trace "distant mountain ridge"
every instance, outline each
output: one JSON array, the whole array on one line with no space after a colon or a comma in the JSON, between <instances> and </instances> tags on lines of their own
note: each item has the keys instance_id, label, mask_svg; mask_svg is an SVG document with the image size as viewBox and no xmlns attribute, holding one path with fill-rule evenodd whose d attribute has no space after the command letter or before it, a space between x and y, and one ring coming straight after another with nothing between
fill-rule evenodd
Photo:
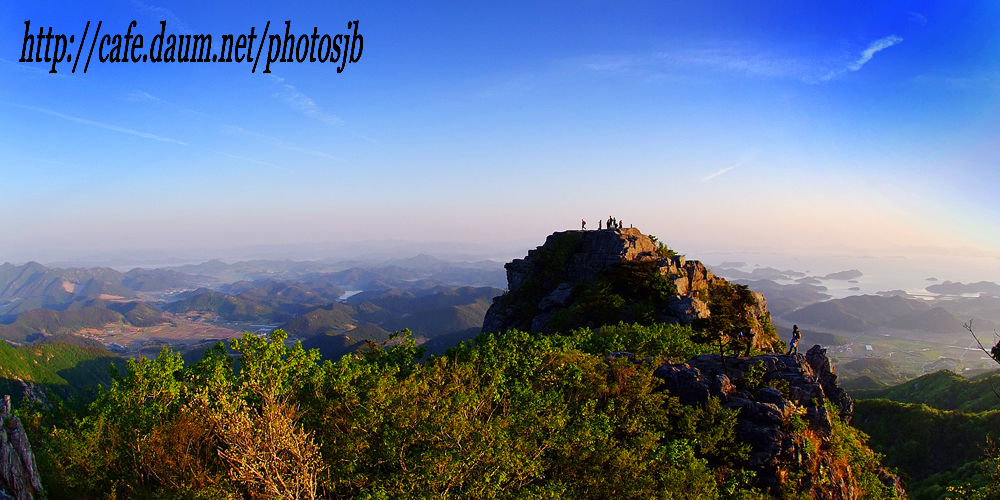
<instances>
[{"instance_id":1,"label":"distant mountain ridge","mask_svg":"<svg viewBox=\"0 0 1000 500\"><path fill-rule=\"evenodd\" d=\"M408 329L414 336L430 340L438 353L462 340L470 339L481 327L488 308L493 298L502 294L503 290L489 287L439 287L431 290L416 291L393 289L382 291L363 292L352 297L344 303L337 303L310 311L293 319L284 325L285 330L297 336L311 336L302 343L307 348L317 347L324 356L334 359L365 346L366 339L378 343L389 339L390 332Z\"/></svg>"},{"instance_id":2,"label":"distant mountain ridge","mask_svg":"<svg viewBox=\"0 0 1000 500\"><path fill-rule=\"evenodd\" d=\"M784 315L786 320L847 332L863 332L886 328L929 333L954 333L960 331L965 320L959 319L943 307L920 300L908 298L898 295L887 296L875 295L859 295L811 304ZM990 322L978 320L985 327L992 326Z\"/></svg>"},{"instance_id":3,"label":"distant mountain ridge","mask_svg":"<svg viewBox=\"0 0 1000 500\"><path fill-rule=\"evenodd\" d=\"M996 283L988 281L982 281L975 283L964 284L959 282L944 281L944 282L925 287L927 291L934 293L949 295L957 295L973 293L983 293L995 295L1000 295L1000 286Z\"/></svg>"},{"instance_id":4,"label":"distant mountain ridge","mask_svg":"<svg viewBox=\"0 0 1000 500\"><path fill-rule=\"evenodd\" d=\"M426 254L421 254L413 257L372 263L355 260L338 260L332 261L252 260L227 264L217 259L200 264L180 266L171 269L184 273L209 275L223 282L252 281L266 279L309 282L316 279L323 279L355 289L402 287L425 288L436 285L451 286L502 286L504 274L502 263L487 260L472 262L454 262L442 260Z\"/></svg>"},{"instance_id":5,"label":"distant mountain ridge","mask_svg":"<svg viewBox=\"0 0 1000 500\"><path fill-rule=\"evenodd\" d=\"M430 288L436 286L505 286L503 264L492 261L462 262L446 261L424 254L371 264L358 261L333 261L254 260L228 264L218 260L207 261L202 264L153 269L135 268L125 273L109 268L51 268L34 261L19 265L8 263L0 264L0 322L10 322L19 314L38 308L61 310L80 307L80 303L92 300L126 301L138 299L140 294L224 287L224 283L249 282L257 286L266 281L307 283L312 291L328 296L343 294L344 286L356 290L399 288Z\"/></svg>"},{"instance_id":6,"label":"distant mountain ridge","mask_svg":"<svg viewBox=\"0 0 1000 500\"><path fill-rule=\"evenodd\" d=\"M205 276L194 276L161 269L148 270L137 268L125 273L108 268L74 269L48 268L36 262L30 262L20 266L5 263L0 266L0 317L6 317L8 321L18 314L39 308L58 310L72 308L74 304L96 299L125 301L137 299L137 292L163 291L175 288L193 288L210 283L212 278Z\"/></svg>"},{"instance_id":7,"label":"distant mountain ridge","mask_svg":"<svg viewBox=\"0 0 1000 500\"><path fill-rule=\"evenodd\" d=\"M763 280L735 279L734 283L746 285L765 296L767 300L769 311L773 314L780 316L806 305L827 300L833 297L826 293L828 289L824 286L808 283L780 284L772 280Z\"/></svg>"}]
</instances>

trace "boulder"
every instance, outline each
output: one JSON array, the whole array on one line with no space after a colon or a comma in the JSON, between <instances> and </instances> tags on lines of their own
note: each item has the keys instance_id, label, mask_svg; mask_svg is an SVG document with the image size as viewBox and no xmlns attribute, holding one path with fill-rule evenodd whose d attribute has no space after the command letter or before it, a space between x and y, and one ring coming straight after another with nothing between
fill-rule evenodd
<instances>
[{"instance_id":1,"label":"boulder","mask_svg":"<svg viewBox=\"0 0 1000 500\"><path fill-rule=\"evenodd\" d=\"M543 310L547 310L557 306L560 307L565 307L570 304L570 299L572 298L573 288L571 284L567 283L561 283L538 304L538 309Z\"/></svg>"}]
</instances>

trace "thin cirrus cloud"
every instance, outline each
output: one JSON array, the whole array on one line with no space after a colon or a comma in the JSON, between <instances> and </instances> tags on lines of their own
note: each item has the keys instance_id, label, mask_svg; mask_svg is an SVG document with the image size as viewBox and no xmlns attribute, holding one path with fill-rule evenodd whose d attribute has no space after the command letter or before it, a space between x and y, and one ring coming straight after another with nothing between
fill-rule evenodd
<instances>
[{"instance_id":1,"label":"thin cirrus cloud","mask_svg":"<svg viewBox=\"0 0 1000 500\"><path fill-rule=\"evenodd\" d=\"M694 68L725 72L737 72L753 76L774 77L797 76L808 71L808 64L800 59L778 56L765 52L751 51L733 44L727 44L722 46L710 47L686 48L639 56L629 55L614 57L599 57L584 62L584 66L590 70L609 73L635 73L656 76L664 70L680 70Z\"/></svg>"},{"instance_id":2,"label":"thin cirrus cloud","mask_svg":"<svg viewBox=\"0 0 1000 500\"><path fill-rule=\"evenodd\" d=\"M265 141L275 147L299 153L337 161L347 161L342 158L336 157L323 152L305 149L284 141L276 137L270 136L242 128L238 126L227 125L222 127L223 130L231 134L248 136L257 139Z\"/></svg>"},{"instance_id":3,"label":"thin cirrus cloud","mask_svg":"<svg viewBox=\"0 0 1000 500\"><path fill-rule=\"evenodd\" d=\"M136 90L126 95L126 99L133 102L163 102L162 100L150 94L140 90Z\"/></svg>"},{"instance_id":4,"label":"thin cirrus cloud","mask_svg":"<svg viewBox=\"0 0 1000 500\"><path fill-rule=\"evenodd\" d=\"M179 106L171 102L162 99L140 90L135 90L123 96L125 99L132 102L145 103L153 103L170 107L194 114L210 118L212 118L212 115Z\"/></svg>"},{"instance_id":5,"label":"thin cirrus cloud","mask_svg":"<svg viewBox=\"0 0 1000 500\"><path fill-rule=\"evenodd\" d=\"M643 55L600 56L586 59L582 64L587 70L608 74L631 75L655 79L667 73L682 74L693 69L729 73L740 73L748 76L770 78L795 78L807 83L828 81L849 71L858 71L879 52L904 41L901 37L891 35L871 42L853 61L834 70L828 70L829 64L816 57L800 57L777 54L766 50L755 50L733 43L717 44L713 46L683 48Z\"/></svg>"},{"instance_id":6,"label":"thin cirrus cloud","mask_svg":"<svg viewBox=\"0 0 1000 500\"><path fill-rule=\"evenodd\" d=\"M285 83L284 78L276 77L272 77L277 81L281 88L274 96L282 100L291 107L301 112L305 115L323 122L334 125L341 125L344 123L342 119L323 111L312 99L298 91L295 86Z\"/></svg>"},{"instance_id":7,"label":"thin cirrus cloud","mask_svg":"<svg viewBox=\"0 0 1000 500\"><path fill-rule=\"evenodd\" d=\"M861 52L860 57L845 68L838 69L830 72L821 79L823 81L828 81L848 71L858 71L873 58L876 53L897 44L902 42L903 38L893 35L891 35L871 42L867 48Z\"/></svg>"},{"instance_id":8,"label":"thin cirrus cloud","mask_svg":"<svg viewBox=\"0 0 1000 500\"><path fill-rule=\"evenodd\" d=\"M243 161L259 164L268 166L292 172L293 170L288 168L261 161L239 156L224 152L211 149L208 150L214 153Z\"/></svg>"},{"instance_id":9,"label":"thin cirrus cloud","mask_svg":"<svg viewBox=\"0 0 1000 500\"><path fill-rule=\"evenodd\" d=\"M137 0L131 0L131 3L143 11L150 17L157 20L157 22L167 20L171 30L185 34L195 34L190 27L168 9L163 7L149 5Z\"/></svg>"},{"instance_id":10,"label":"thin cirrus cloud","mask_svg":"<svg viewBox=\"0 0 1000 500\"><path fill-rule=\"evenodd\" d=\"M754 159L754 158L760 150L757 148L752 148L751 150L731 166L723 168L700 179L701 182L707 182L728 172L744 165Z\"/></svg>"},{"instance_id":11,"label":"thin cirrus cloud","mask_svg":"<svg viewBox=\"0 0 1000 500\"><path fill-rule=\"evenodd\" d=\"M851 71L857 71L861 69L861 67L872 59L875 53L899 43L904 40L900 37L893 35L875 41L870 44L868 48L863 51L860 58L847 67Z\"/></svg>"},{"instance_id":12,"label":"thin cirrus cloud","mask_svg":"<svg viewBox=\"0 0 1000 500\"><path fill-rule=\"evenodd\" d=\"M187 146L187 143L177 140L148 133L117 126L80 118L63 114L50 110L31 106L19 105L15 106L31 110L70 121L82 124L114 131L154 140Z\"/></svg>"},{"instance_id":13,"label":"thin cirrus cloud","mask_svg":"<svg viewBox=\"0 0 1000 500\"><path fill-rule=\"evenodd\" d=\"M912 22L917 24L924 25L928 22L927 18L923 15L919 13L915 12L910 12L908 18Z\"/></svg>"},{"instance_id":14,"label":"thin cirrus cloud","mask_svg":"<svg viewBox=\"0 0 1000 500\"><path fill-rule=\"evenodd\" d=\"M721 169L709 175L702 178L701 181L706 182L710 180L726 173L740 166L740 163L732 166Z\"/></svg>"}]
</instances>

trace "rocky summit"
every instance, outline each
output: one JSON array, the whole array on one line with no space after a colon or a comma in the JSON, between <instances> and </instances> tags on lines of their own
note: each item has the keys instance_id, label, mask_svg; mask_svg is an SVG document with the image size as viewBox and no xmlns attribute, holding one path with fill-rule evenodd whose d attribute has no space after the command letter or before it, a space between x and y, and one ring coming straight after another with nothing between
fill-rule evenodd
<instances>
[{"instance_id":1,"label":"rocky summit","mask_svg":"<svg viewBox=\"0 0 1000 500\"><path fill-rule=\"evenodd\" d=\"M826 451L831 440L836 439L836 423L849 424L853 411L853 400L840 386L825 349L816 344L804 355L767 354L753 357L722 357L718 355L700 355L684 363L665 363L656 368L653 375L663 380L662 388L686 404L705 404L714 396L723 407L739 410L735 429L738 437L750 445L749 469L755 472L755 485L761 488L779 490L782 484L794 481L797 490L811 493L811 498L854 499L858 497L855 474L846 463ZM904 494L899 478L879 469L877 478L900 496Z\"/></svg>"},{"instance_id":2,"label":"rocky summit","mask_svg":"<svg viewBox=\"0 0 1000 500\"><path fill-rule=\"evenodd\" d=\"M724 278L717 277L700 262L674 253L636 228L606 230L556 232L548 237L543 245L528 252L526 257L506 264L508 293L496 298L485 316L483 332L499 332L514 328L526 331L550 333L580 327L596 327L620 321L646 323L677 323L688 325L712 316L709 304L712 292L730 285ZM778 339L769 330L770 320L763 294L749 292L749 300L742 305L751 321L755 342L762 346Z\"/></svg>"}]
</instances>

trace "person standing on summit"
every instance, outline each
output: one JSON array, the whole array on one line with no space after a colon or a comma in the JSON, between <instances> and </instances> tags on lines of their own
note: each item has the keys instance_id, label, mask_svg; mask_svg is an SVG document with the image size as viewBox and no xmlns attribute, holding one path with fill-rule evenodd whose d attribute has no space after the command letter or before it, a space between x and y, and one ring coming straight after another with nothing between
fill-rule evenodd
<instances>
[{"instance_id":1,"label":"person standing on summit","mask_svg":"<svg viewBox=\"0 0 1000 500\"><path fill-rule=\"evenodd\" d=\"M792 337L790 345L787 354L791 354L794 352L797 356L798 352L798 344L801 338L801 334L799 330L797 325L793 325Z\"/></svg>"},{"instance_id":2,"label":"person standing on summit","mask_svg":"<svg viewBox=\"0 0 1000 500\"><path fill-rule=\"evenodd\" d=\"M582 230L586 231L586 221L582 219Z\"/></svg>"}]
</instances>

